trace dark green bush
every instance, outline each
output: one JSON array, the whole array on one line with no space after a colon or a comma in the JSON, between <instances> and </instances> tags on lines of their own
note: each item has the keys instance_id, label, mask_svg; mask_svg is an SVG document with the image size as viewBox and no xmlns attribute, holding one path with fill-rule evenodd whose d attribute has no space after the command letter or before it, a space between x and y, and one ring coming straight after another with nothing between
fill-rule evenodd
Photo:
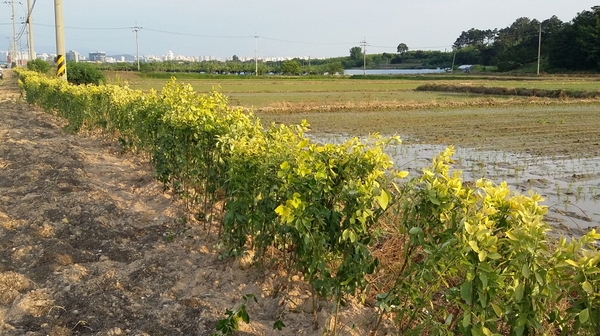
<instances>
[{"instance_id":1,"label":"dark green bush","mask_svg":"<svg viewBox=\"0 0 600 336\"><path fill-rule=\"evenodd\" d=\"M51 67L49 63L41 59L36 59L28 61L27 65L27 69L33 71L35 71L39 73L46 74L48 73Z\"/></svg>"},{"instance_id":2,"label":"dark green bush","mask_svg":"<svg viewBox=\"0 0 600 336\"><path fill-rule=\"evenodd\" d=\"M78 85L84 84L88 84L99 85L106 82L106 80L104 75L99 68L90 63L75 62L67 62L67 78L68 82Z\"/></svg>"}]
</instances>

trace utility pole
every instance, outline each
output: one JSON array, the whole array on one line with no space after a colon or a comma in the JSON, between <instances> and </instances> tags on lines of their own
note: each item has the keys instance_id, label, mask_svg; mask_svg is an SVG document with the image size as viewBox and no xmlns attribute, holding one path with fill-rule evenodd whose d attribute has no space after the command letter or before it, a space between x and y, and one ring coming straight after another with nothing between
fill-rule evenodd
<instances>
[{"instance_id":1,"label":"utility pole","mask_svg":"<svg viewBox=\"0 0 600 336\"><path fill-rule=\"evenodd\" d=\"M257 46L258 34L257 36L255 32L255 37L254 35L255 41L255 76L258 76L258 72L257 59Z\"/></svg>"},{"instance_id":2,"label":"utility pole","mask_svg":"<svg viewBox=\"0 0 600 336\"><path fill-rule=\"evenodd\" d=\"M57 77L67 81L67 72L65 56L65 49L64 26L63 21L62 0L54 0L55 8L55 22L56 38L57 60Z\"/></svg>"},{"instance_id":3,"label":"utility pole","mask_svg":"<svg viewBox=\"0 0 600 336\"><path fill-rule=\"evenodd\" d=\"M453 48L453 59L451 69L451 73L453 73L455 62L456 54L456 50L457 49Z\"/></svg>"},{"instance_id":4,"label":"utility pole","mask_svg":"<svg viewBox=\"0 0 600 336\"><path fill-rule=\"evenodd\" d=\"M366 75L366 48L368 45L366 41L366 36L360 43L360 44L363 49L363 74Z\"/></svg>"},{"instance_id":5,"label":"utility pole","mask_svg":"<svg viewBox=\"0 0 600 336\"><path fill-rule=\"evenodd\" d=\"M35 53L33 39L33 30L32 19L31 19L33 8L31 5L31 0L27 0L28 14L27 16L26 23L28 26L28 49L29 53L28 55L29 61L31 61L35 59Z\"/></svg>"},{"instance_id":6,"label":"utility pole","mask_svg":"<svg viewBox=\"0 0 600 336\"><path fill-rule=\"evenodd\" d=\"M140 62L139 53L139 49L138 32L144 27L137 26L137 21L135 27L133 27L133 32L135 32L136 40L136 53L137 67L138 73L140 70Z\"/></svg>"},{"instance_id":7,"label":"utility pole","mask_svg":"<svg viewBox=\"0 0 600 336\"><path fill-rule=\"evenodd\" d=\"M542 33L542 24L540 21L539 30L539 39L538 52L537 71L537 75L540 75L540 71L541 53Z\"/></svg>"},{"instance_id":8,"label":"utility pole","mask_svg":"<svg viewBox=\"0 0 600 336\"><path fill-rule=\"evenodd\" d=\"M17 57L16 40L16 31L15 14L15 10L14 6L15 2L14 0L11 0L3 2L7 4L11 3L12 14L13 36L11 46L11 63L14 63L18 65Z\"/></svg>"}]
</instances>

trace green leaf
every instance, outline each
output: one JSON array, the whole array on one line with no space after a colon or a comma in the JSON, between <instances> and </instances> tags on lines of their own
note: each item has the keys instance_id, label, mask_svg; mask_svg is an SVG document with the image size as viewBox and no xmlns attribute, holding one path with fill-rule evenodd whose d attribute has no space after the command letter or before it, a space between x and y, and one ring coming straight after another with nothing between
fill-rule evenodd
<instances>
[{"instance_id":1,"label":"green leaf","mask_svg":"<svg viewBox=\"0 0 600 336\"><path fill-rule=\"evenodd\" d=\"M485 336L482 331L481 328L482 327L476 326L471 329L471 335L474 336Z\"/></svg>"},{"instance_id":2,"label":"green leaf","mask_svg":"<svg viewBox=\"0 0 600 336\"><path fill-rule=\"evenodd\" d=\"M579 313L579 321L582 323L586 323L588 321L589 317L589 309L587 308L583 310Z\"/></svg>"},{"instance_id":3,"label":"green leaf","mask_svg":"<svg viewBox=\"0 0 600 336\"><path fill-rule=\"evenodd\" d=\"M430 202L434 204L435 205L440 205L441 203L439 199L437 198L437 194L434 190L430 190L429 194L429 198Z\"/></svg>"},{"instance_id":4,"label":"green leaf","mask_svg":"<svg viewBox=\"0 0 600 336\"><path fill-rule=\"evenodd\" d=\"M502 317L503 313L503 311L501 307L494 303L490 303L494 311L497 316L498 317Z\"/></svg>"},{"instance_id":5,"label":"green leaf","mask_svg":"<svg viewBox=\"0 0 600 336\"><path fill-rule=\"evenodd\" d=\"M468 281L464 283L463 283L461 287L460 294L461 292L461 298L469 305L473 304L472 303L472 285L473 285L472 281Z\"/></svg>"},{"instance_id":6,"label":"green leaf","mask_svg":"<svg viewBox=\"0 0 600 336\"><path fill-rule=\"evenodd\" d=\"M488 285L488 278L486 274L485 273L481 273L479 276L479 278L482 284L482 289L486 289Z\"/></svg>"},{"instance_id":7,"label":"green leaf","mask_svg":"<svg viewBox=\"0 0 600 336\"><path fill-rule=\"evenodd\" d=\"M525 278L529 278L530 274L530 270L527 264L524 264L522 267L522 273Z\"/></svg>"},{"instance_id":8,"label":"green leaf","mask_svg":"<svg viewBox=\"0 0 600 336\"><path fill-rule=\"evenodd\" d=\"M239 310L238 315L241 319L243 321L247 324L250 322L250 318L246 310L246 306L244 305L242 305Z\"/></svg>"},{"instance_id":9,"label":"green leaf","mask_svg":"<svg viewBox=\"0 0 600 336\"><path fill-rule=\"evenodd\" d=\"M471 315L470 311L465 311L463 317L462 324L464 328L466 328L470 325L471 321Z\"/></svg>"},{"instance_id":10,"label":"green leaf","mask_svg":"<svg viewBox=\"0 0 600 336\"><path fill-rule=\"evenodd\" d=\"M534 274L537 282L538 282L539 285L543 286L544 284L544 279L540 273L539 272L535 272Z\"/></svg>"},{"instance_id":11,"label":"green leaf","mask_svg":"<svg viewBox=\"0 0 600 336\"><path fill-rule=\"evenodd\" d=\"M285 326L284 322L280 319L278 319L273 325L273 329L281 331Z\"/></svg>"},{"instance_id":12,"label":"green leaf","mask_svg":"<svg viewBox=\"0 0 600 336\"><path fill-rule=\"evenodd\" d=\"M423 234L423 230L421 228L417 227L413 227L409 230L409 234L412 235L416 235Z\"/></svg>"},{"instance_id":13,"label":"green leaf","mask_svg":"<svg viewBox=\"0 0 600 336\"><path fill-rule=\"evenodd\" d=\"M495 252L493 252L488 254L488 258L489 258L493 260L497 260L502 258L502 257L499 253Z\"/></svg>"},{"instance_id":14,"label":"green leaf","mask_svg":"<svg viewBox=\"0 0 600 336\"><path fill-rule=\"evenodd\" d=\"M453 314L449 314L445 320L444 325L448 325L447 326L451 325L452 322L454 318L454 315Z\"/></svg>"},{"instance_id":15,"label":"green leaf","mask_svg":"<svg viewBox=\"0 0 600 336\"><path fill-rule=\"evenodd\" d=\"M593 287L586 279L586 281L582 283L582 288L589 294L593 294Z\"/></svg>"},{"instance_id":16,"label":"green leaf","mask_svg":"<svg viewBox=\"0 0 600 336\"><path fill-rule=\"evenodd\" d=\"M487 294L483 292L478 292L479 301L480 301L482 307L486 307L487 305Z\"/></svg>"},{"instance_id":17,"label":"green leaf","mask_svg":"<svg viewBox=\"0 0 600 336\"><path fill-rule=\"evenodd\" d=\"M523 284L519 284L515 289L514 296L515 296L515 300L516 302L520 302L522 300L524 292L524 286Z\"/></svg>"},{"instance_id":18,"label":"green leaf","mask_svg":"<svg viewBox=\"0 0 600 336\"><path fill-rule=\"evenodd\" d=\"M515 330L515 334L518 336L524 335L523 334L525 330L525 327L523 326L519 326L514 329Z\"/></svg>"}]
</instances>

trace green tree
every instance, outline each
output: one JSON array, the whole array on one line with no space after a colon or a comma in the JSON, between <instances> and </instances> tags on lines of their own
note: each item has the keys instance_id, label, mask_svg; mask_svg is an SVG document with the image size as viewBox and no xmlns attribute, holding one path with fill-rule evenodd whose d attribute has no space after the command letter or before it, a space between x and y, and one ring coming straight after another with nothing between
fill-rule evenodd
<instances>
[{"instance_id":1,"label":"green tree","mask_svg":"<svg viewBox=\"0 0 600 336\"><path fill-rule=\"evenodd\" d=\"M67 64L67 78L68 82L78 85L83 84L90 84L99 85L105 82L105 77L99 68L90 63L77 62L69 61Z\"/></svg>"},{"instance_id":2,"label":"green tree","mask_svg":"<svg viewBox=\"0 0 600 336\"><path fill-rule=\"evenodd\" d=\"M51 67L49 63L41 59L36 59L28 61L27 66L28 70L36 71L36 72L44 74L48 73Z\"/></svg>"},{"instance_id":3,"label":"green tree","mask_svg":"<svg viewBox=\"0 0 600 336\"><path fill-rule=\"evenodd\" d=\"M285 75L298 75L300 74L302 69L300 65L297 61L293 60L287 60L282 63L281 68L281 72Z\"/></svg>"},{"instance_id":4,"label":"green tree","mask_svg":"<svg viewBox=\"0 0 600 336\"><path fill-rule=\"evenodd\" d=\"M325 71L331 75L333 75L337 73L342 73L343 71L343 67L341 62L331 62L326 64Z\"/></svg>"},{"instance_id":5,"label":"green tree","mask_svg":"<svg viewBox=\"0 0 600 336\"><path fill-rule=\"evenodd\" d=\"M399 53L401 58L401 63L403 63L404 62L404 58L409 49L407 45L404 43L400 43L397 47L397 53Z\"/></svg>"},{"instance_id":6,"label":"green tree","mask_svg":"<svg viewBox=\"0 0 600 336\"><path fill-rule=\"evenodd\" d=\"M500 71L507 71L515 69L526 64L534 62L537 60L539 38L539 32L540 22L536 20L531 20L525 17L521 17L508 27L499 30L493 46L497 49L496 65Z\"/></svg>"},{"instance_id":7,"label":"green tree","mask_svg":"<svg viewBox=\"0 0 600 336\"><path fill-rule=\"evenodd\" d=\"M362 48L358 46L357 46L350 48L350 60L351 66L361 66L363 63L363 57L364 57Z\"/></svg>"},{"instance_id":8,"label":"green tree","mask_svg":"<svg viewBox=\"0 0 600 336\"><path fill-rule=\"evenodd\" d=\"M400 43L397 47L397 52L400 54L404 54L409 50L408 46L404 43Z\"/></svg>"},{"instance_id":9,"label":"green tree","mask_svg":"<svg viewBox=\"0 0 600 336\"><path fill-rule=\"evenodd\" d=\"M600 46L598 42L600 35L600 6L595 6L589 11L584 11L578 14L571 22L567 23L560 29L556 30L553 36L551 44L551 49L549 53L549 62L551 67L568 70L585 71L587 70L600 71Z\"/></svg>"}]
</instances>

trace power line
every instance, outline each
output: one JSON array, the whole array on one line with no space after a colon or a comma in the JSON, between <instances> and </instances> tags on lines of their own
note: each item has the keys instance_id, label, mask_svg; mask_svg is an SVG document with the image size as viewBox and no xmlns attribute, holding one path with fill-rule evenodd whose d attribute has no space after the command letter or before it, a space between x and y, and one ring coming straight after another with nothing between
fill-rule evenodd
<instances>
[{"instance_id":1,"label":"power line","mask_svg":"<svg viewBox=\"0 0 600 336\"><path fill-rule=\"evenodd\" d=\"M176 32L161 30L156 29L146 28L147 31L149 31L168 34L184 36L204 37L207 38L253 38L256 36L252 35L246 35L248 36L243 35L237 36L215 35L204 35L185 33Z\"/></svg>"},{"instance_id":2,"label":"power line","mask_svg":"<svg viewBox=\"0 0 600 336\"><path fill-rule=\"evenodd\" d=\"M103 27L105 28L99 27L70 27L66 26L63 28L67 29L86 30L122 30L131 29L131 27ZM34 25L38 26L49 27L55 27L54 25L35 23Z\"/></svg>"},{"instance_id":3,"label":"power line","mask_svg":"<svg viewBox=\"0 0 600 336\"><path fill-rule=\"evenodd\" d=\"M246 39L255 38L255 35L207 35L187 33L163 30L145 27L144 30L159 33L183 36L187 36L207 38L217 38L240 39ZM352 45L357 43L355 42L337 42L333 43L325 42L315 42L297 41L281 39L270 37L261 36L262 39L279 42L312 45ZM65 26L65 29L84 30L117 30L132 29L133 27L81 27ZM37 23L33 25L49 27L55 27L52 25Z\"/></svg>"},{"instance_id":4,"label":"power line","mask_svg":"<svg viewBox=\"0 0 600 336\"><path fill-rule=\"evenodd\" d=\"M339 42L333 43L313 42L309 42L295 41L273 38L261 36L262 39L269 40L280 42L291 43L299 44L316 45L352 45L356 43L354 42Z\"/></svg>"}]
</instances>

